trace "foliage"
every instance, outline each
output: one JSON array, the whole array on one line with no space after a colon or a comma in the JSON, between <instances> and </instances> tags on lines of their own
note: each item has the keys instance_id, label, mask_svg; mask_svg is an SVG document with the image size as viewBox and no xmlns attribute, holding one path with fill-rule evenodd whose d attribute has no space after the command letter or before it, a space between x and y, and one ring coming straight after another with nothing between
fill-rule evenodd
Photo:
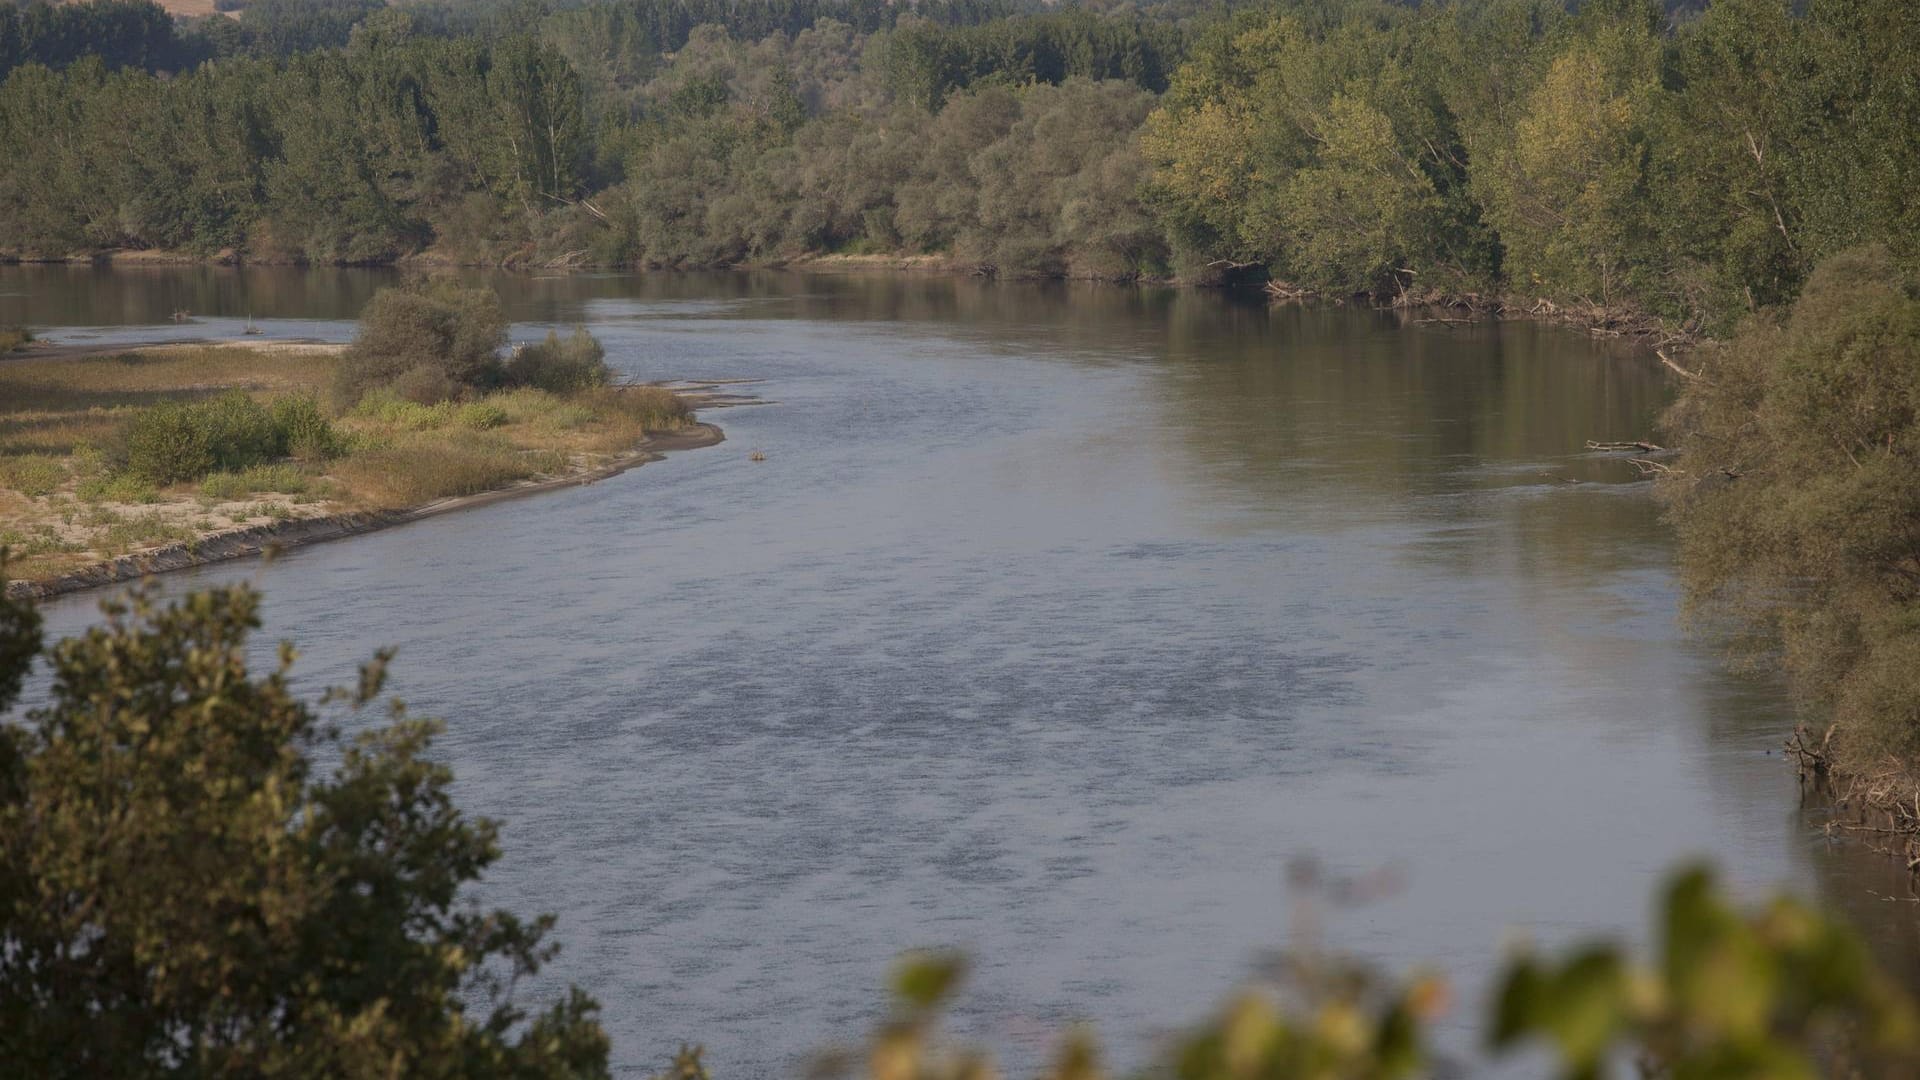
<instances>
[{"instance_id":1,"label":"foliage","mask_svg":"<svg viewBox=\"0 0 1920 1080\"><path fill-rule=\"evenodd\" d=\"M196 479L216 469L240 470L286 453L289 433L277 424L275 414L242 391L233 390L205 402L166 401L135 415L125 431L125 465L130 473L158 485Z\"/></svg>"},{"instance_id":2,"label":"foliage","mask_svg":"<svg viewBox=\"0 0 1920 1080\"><path fill-rule=\"evenodd\" d=\"M1849 929L1785 898L1744 915L1727 904L1704 869L1677 874L1664 895L1659 962L1650 968L1634 964L1614 945L1597 945L1574 951L1556 963L1524 954L1510 965L1497 999L1491 1039L1499 1049L1532 1039L1551 1043L1569 1079L1603 1076L1608 1061L1627 1053L1641 1062L1644 1075L1666 1077L1807 1077L1847 1074L1830 1066L1870 1067L1869 1075L1903 1075L1920 1066L1920 1019L1910 998L1874 964L1862 941Z\"/></svg>"},{"instance_id":3,"label":"foliage","mask_svg":"<svg viewBox=\"0 0 1920 1080\"><path fill-rule=\"evenodd\" d=\"M1900 270L1885 249L1871 248L1831 259L1818 269L1786 319L1756 318L1729 344L1704 351L1667 421L1683 452L1663 488L1680 535L1683 577L1693 609L1757 631L1748 655L1779 658L1800 694L1836 724L1840 748L1855 768L1869 768L1890 754L1909 761L1920 752L1920 478L1920 276Z\"/></svg>"},{"instance_id":4,"label":"foliage","mask_svg":"<svg viewBox=\"0 0 1920 1080\"><path fill-rule=\"evenodd\" d=\"M15 66L0 88L0 141L33 149L36 168L0 171L0 245L13 254L59 255L108 247L161 247L306 262L392 263L427 249L468 264L714 266L834 253L925 255L1002 273L1124 278L1173 272L1199 282L1257 273L1323 292L1401 299L1508 292L1633 309L1721 332L1751 310L1789 303L1818 261L1868 241L1884 243L1902 267L1920 268L1920 142L1908 137L1920 100L1920 9L1901 0L1727 0L1704 7L1629 0L1272 0L1223 7L1177 2L1039 8L1000 0L620 0L602 5L379 5L370 0L264 0L166 46L144 0L95 0L87 5L0 7L0 60ZM102 26L96 47L53 25Z\"/></svg>"},{"instance_id":5,"label":"foliage","mask_svg":"<svg viewBox=\"0 0 1920 1080\"><path fill-rule=\"evenodd\" d=\"M1875 965L1858 936L1845 926L1783 897L1748 912L1731 905L1706 870L1685 869L1664 890L1657 961L1645 966L1607 942L1577 947L1553 959L1525 951L1508 962L1489 1010L1490 1048L1503 1055L1544 1042L1566 1078L1611 1076L1610 1063L1632 1060L1646 1077L1812 1077L1820 1075L1908 1075L1920 1062L1920 1015L1910 997ZM1392 985L1361 969L1308 954L1289 957L1274 985L1247 990L1176 1042L1149 1074L1195 1080L1369 1080L1449 1074L1428 1045L1426 1025L1448 1006L1445 983L1428 975ZM936 1030L940 1009L955 996L964 968L951 954L923 954L905 960L893 978L894 1012L868 1042L864 1073L874 1080L990 1080L996 1072L984 1054L945 1044ZM1064 1040L1043 1080L1098 1080L1107 1075L1092 1037L1080 1032ZM661 1080L703 1080L707 1075L697 1050L684 1050ZM853 1072L854 1059L842 1058L832 1072Z\"/></svg>"},{"instance_id":6,"label":"foliage","mask_svg":"<svg viewBox=\"0 0 1920 1080\"><path fill-rule=\"evenodd\" d=\"M89 56L112 68L130 67L150 71L168 69L196 58L187 43L177 37L173 18L158 4L148 0L86 0L78 3L54 4L41 0L0 6L0 78L25 63L61 68Z\"/></svg>"},{"instance_id":7,"label":"foliage","mask_svg":"<svg viewBox=\"0 0 1920 1080\"><path fill-rule=\"evenodd\" d=\"M449 797L450 771L424 757L437 724L409 717L396 702L389 723L347 741L287 685L294 650L284 645L277 669L261 678L248 673L246 642L258 626L258 595L242 587L197 593L165 607L146 591L106 605L107 622L53 648L51 700L20 723L0 726L0 1051L11 1068L36 1075L201 1075L205 1074L606 1076L607 1045L590 998L576 990L535 1017L513 998L512 985L552 957L548 919L466 907L460 894L499 855L494 823L462 816ZM0 711L10 705L38 639L34 613L22 603L0 599ZM327 697L367 706L380 695L385 655L364 668L359 687ZM339 761L331 776L318 773L315 757Z\"/></svg>"},{"instance_id":8,"label":"foliage","mask_svg":"<svg viewBox=\"0 0 1920 1080\"><path fill-rule=\"evenodd\" d=\"M612 375L604 360L604 349L593 335L580 326L569 336L562 339L557 332L550 330L544 341L516 347L505 367L503 382L510 386L527 386L553 393L561 394L605 385Z\"/></svg>"},{"instance_id":9,"label":"foliage","mask_svg":"<svg viewBox=\"0 0 1920 1080\"><path fill-rule=\"evenodd\" d=\"M317 461L337 456L344 449L340 438L314 395L306 393L294 393L275 399L271 406L272 419L286 453L297 459Z\"/></svg>"},{"instance_id":10,"label":"foliage","mask_svg":"<svg viewBox=\"0 0 1920 1080\"><path fill-rule=\"evenodd\" d=\"M502 371L498 353L506 340L507 320L496 293L487 288L466 288L449 279L425 279L378 290L363 310L356 336L338 369L335 396L342 405L353 405L371 389L390 387L411 400L427 404L446 399L465 389L497 386Z\"/></svg>"},{"instance_id":11,"label":"foliage","mask_svg":"<svg viewBox=\"0 0 1920 1080\"><path fill-rule=\"evenodd\" d=\"M0 456L0 486L30 496L43 496L53 493L68 476L68 469L58 457L41 454Z\"/></svg>"}]
</instances>

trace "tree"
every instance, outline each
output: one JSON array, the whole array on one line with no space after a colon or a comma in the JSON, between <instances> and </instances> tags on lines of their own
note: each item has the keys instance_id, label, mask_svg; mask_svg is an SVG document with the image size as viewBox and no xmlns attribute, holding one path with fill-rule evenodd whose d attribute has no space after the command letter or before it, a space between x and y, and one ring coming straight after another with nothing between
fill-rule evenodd
<instances>
[{"instance_id":1,"label":"tree","mask_svg":"<svg viewBox=\"0 0 1920 1080\"><path fill-rule=\"evenodd\" d=\"M1635 254L1637 195L1642 178L1640 116L1636 93L1651 83L1614 63L1607 49L1581 41L1554 60L1517 123L1506 169L1495 169L1486 186L1489 216L1507 249L1506 271L1515 286L1541 294L1592 298L1608 304L1623 296Z\"/></svg>"},{"instance_id":2,"label":"tree","mask_svg":"<svg viewBox=\"0 0 1920 1080\"><path fill-rule=\"evenodd\" d=\"M164 606L147 590L103 606L107 622L51 649L52 686L47 704L0 728L0 1059L20 1074L42 1076L239 1075L604 1077L608 1044L595 1019L596 1004L577 989L535 1017L514 999L514 984L553 956L550 916L529 920L464 904L461 892L499 856L494 823L461 815L449 796L450 771L424 757L437 726L392 705L390 722L349 739L289 690L290 644L272 674L255 678L246 667L247 637L259 628L259 596L244 586L198 593ZM39 640L36 616L23 601L0 601L0 712L12 705ZM386 655L364 667L358 688L321 699L364 708L380 695ZM329 777L317 774L316 755L341 761Z\"/></svg>"},{"instance_id":3,"label":"tree","mask_svg":"<svg viewBox=\"0 0 1920 1080\"><path fill-rule=\"evenodd\" d=\"M444 400L468 388L488 388L497 384L501 374L500 349L505 345L508 323L497 294L486 288L468 288L445 279L420 279L376 292L362 312L358 333L337 370L336 397L342 406L352 407L368 389L391 386L401 389L404 395L425 402Z\"/></svg>"},{"instance_id":4,"label":"tree","mask_svg":"<svg viewBox=\"0 0 1920 1080\"><path fill-rule=\"evenodd\" d=\"M1834 725L1840 763L1855 774L1920 756L1920 482L1920 277L1901 273L1884 248L1837 256L1816 270L1786 319L1755 318L1734 341L1689 361L1695 373L1667 421L1683 453L1662 487L1680 535L1683 579L1692 609L1752 631L1750 655L1783 665L1800 697Z\"/></svg>"}]
</instances>

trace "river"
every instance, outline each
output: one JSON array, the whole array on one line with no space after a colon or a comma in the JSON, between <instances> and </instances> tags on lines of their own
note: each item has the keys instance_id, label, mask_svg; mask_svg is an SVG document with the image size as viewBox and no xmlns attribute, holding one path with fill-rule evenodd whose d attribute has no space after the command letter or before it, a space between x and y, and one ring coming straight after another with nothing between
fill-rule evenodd
<instances>
[{"instance_id":1,"label":"river","mask_svg":"<svg viewBox=\"0 0 1920 1080\"><path fill-rule=\"evenodd\" d=\"M1357 307L1277 307L1221 293L920 278L741 275L482 276L500 289L520 339L579 322L599 336L620 373L639 379L738 379L759 404L710 413L729 441L594 484L171 580L171 588L250 579L267 593L268 637L296 639L306 687L340 682L378 645L398 647L394 688L419 711L443 717L462 806L502 820L506 855L483 886L484 900L558 915L563 953L535 990L577 981L602 1001L620 1074L643 1077L683 1041L704 1043L719 1077L789 1076L826 1043L858 1038L880 1013L889 961L911 945L961 947L976 965L953 1025L1019 1072L1040 1060L1065 1024L1090 1019L1121 1062L1140 1062L1164 1033L1203 1014L1287 937L1289 860L1312 855L1331 878L1388 875L1398 884L1363 903L1321 901L1324 943L1396 970L1425 965L1449 972L1460 999L1440 1038L1466 1059L1501 942L1517 931L1547 945L1645 928L1655 886L1678 861L1708 855L1747 896L1782 886L1845 908L1904 975L1920 970L1915 917L1897 869L1824 840L1777 749L1791 722L1777 686L1734 677L1678 626L1671 539L1634 468L1584 442L1647 438L1672 390L1658 362L1617 344L1546 326L1421 324ZM369 271L0 268L0 325L26 320L57 342L232 335L251 317L267 335L345 339L364 299L392 275ZM97 595L46 605L56 633L88 623Z\"/></svg>"}]
</instances>

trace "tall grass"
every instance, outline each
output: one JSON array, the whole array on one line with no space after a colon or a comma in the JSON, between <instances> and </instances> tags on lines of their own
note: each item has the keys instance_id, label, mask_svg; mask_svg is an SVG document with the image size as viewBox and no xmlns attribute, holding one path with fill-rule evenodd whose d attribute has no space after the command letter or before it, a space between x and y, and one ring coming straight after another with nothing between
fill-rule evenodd
<instances>
[{"instance_id":1,"label":"tall grass","mask_svg":"<svg viewBox=\"0 0 1920 1080\"><path fill-rule=\"evenodd\" d=\"M418 434L400 437L384 446L364 450L338 462L331 474L361 501L375 508L396 509L419 505L448 497L475 494L566 469L566 454L550 450L522 451L504 438L487 433L451 432L429 436Z\"/></svg>"}]
</instances>

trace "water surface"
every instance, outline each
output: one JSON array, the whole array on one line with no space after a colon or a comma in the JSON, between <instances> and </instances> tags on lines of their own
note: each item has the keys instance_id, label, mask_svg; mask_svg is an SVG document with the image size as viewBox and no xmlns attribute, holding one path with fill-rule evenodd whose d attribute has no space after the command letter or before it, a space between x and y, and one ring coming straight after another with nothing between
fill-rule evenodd
<instances>
[{"instance_id":1,"label":"water surface","mask_svg":"<svg viewBox=\"0 0 1920 1080\"><path fill-rule=\"evenodd\" d=\"M1614 345L1535 325L1440 328L1354 308L1279 307L1202 292L834 277L495 276L521 337L583 322L633 379L747 379L764 404L714 413L729 441L596 484L301 551L269 567L232 565L175 578L174 587L247 579L265 589L270 636L297 639L311 686L342 680L377 644L399 647L396 689L420 710L442 716L463 806L503 820L506 855L483 889L488 901L559 913L564 954L540 989L576 980L601 999L622 1074L643 1076L683 1041L705 1042L718 1076L792 1076L823 1040L857 1037L878 1014L889 960L909 945L959 946L978 964L957 1023L1017 1068L1033 1064L1065 1023L1092 1019L1126 1063L1213 1004L1287 933L1286 862L1311 853L1335 876L1393 871L1399 891L1325 919L1329 943L1398 970L1428 964L1453 974L1463 1001L1444 1036L1464 1056L1502 936L1516 929L1547 943L1644 927L1651 890L1675 861L1708 853L1744 891L1786 886L1848 907L1902 971L1914 971L1913 916L1892 868L1827 847L1775 751L1790 722L1774 687L1735 680L1677 627L1671 541L1633 468L1583 444L1648 437L1671 389L1659 364ZM26 319L61 341L231 334L251 316L270 335L343 339L380 273L0 269L0 324ZM48 605L56 632L84 626L97 597Z\"/></svg>"}]
</instances>

